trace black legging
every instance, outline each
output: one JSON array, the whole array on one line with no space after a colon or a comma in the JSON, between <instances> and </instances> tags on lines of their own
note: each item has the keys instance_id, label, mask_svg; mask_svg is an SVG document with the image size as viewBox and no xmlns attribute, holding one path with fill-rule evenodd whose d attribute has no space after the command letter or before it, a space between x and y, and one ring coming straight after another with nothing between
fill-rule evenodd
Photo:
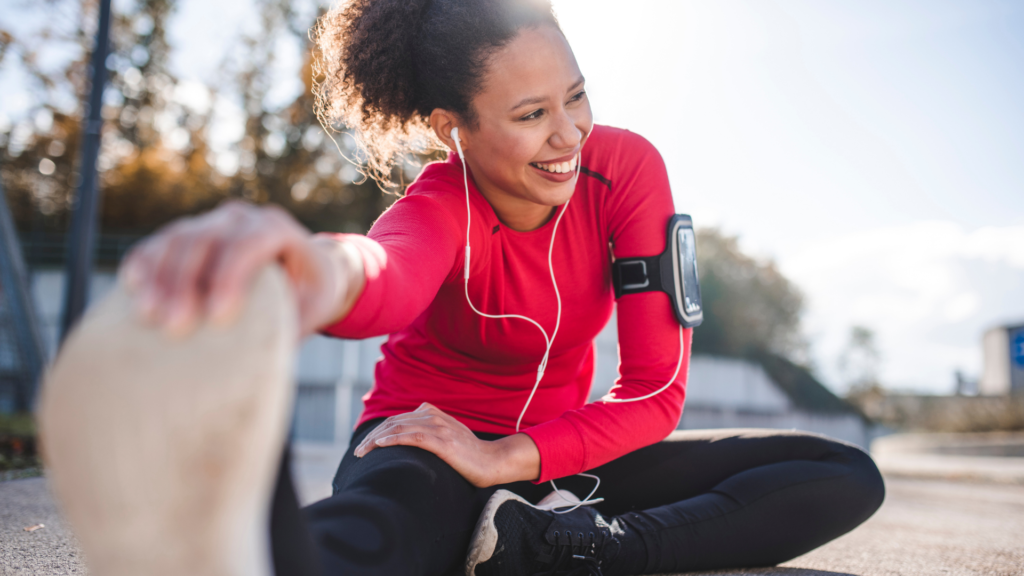
<instances>
[{"instance_id":1,"label":"black legging","mask_svg":"<svg viewBox=\"0 0 1024 576\"><path fill-rule=\"evenodd\" d=\"M662 442L634 451L589 472L602 480L596 496L606 500L594 506L604 515L619 516L642 535L649 556L644 574L773 565L801 555L853 529L876 511L884 499L884 482L870 457L856 446L811 433L760 429L677 430ZM551 491L550 483L519 482L478 490L438 457L419 448L397 446L374 450L360 460L351 451L381 420L374 420L359 426L333 480L334 495L299 512L285 467L278 484L272 517L272 537L277 575L440 575L460 573L473 529L487 499L499 488L507 489L535 503ZM593 479L573 477L555 481L582 498L593 488ZM500 435L477 433L481 439L494 440Z\"/></svg>"}]
</instances>

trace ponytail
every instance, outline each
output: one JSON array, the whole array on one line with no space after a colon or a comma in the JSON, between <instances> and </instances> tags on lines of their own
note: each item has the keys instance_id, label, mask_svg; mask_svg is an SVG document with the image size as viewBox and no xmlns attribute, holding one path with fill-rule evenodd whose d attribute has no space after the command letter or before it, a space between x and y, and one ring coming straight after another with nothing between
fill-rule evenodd
<instances>
[{"instance_id":1,"label":"ponytail","mask_svg":"<svg viewBox=\"0 0 1024 576\"><path fill-rule=\"evenodd\" d=\"M488 56L514 38L521 28L548 24L558 26L548 0L352 0L322 15L310 34L318 50L314 66L316 109L319 120L329 132L339 122L353 131L366 157L367 173L388 188L395 159L403 153L444 148L429 128L429 116L436 107L456 113L465 124L475 126L477 118L470 102L481 88Z\"/></svg>"}]
</instances>

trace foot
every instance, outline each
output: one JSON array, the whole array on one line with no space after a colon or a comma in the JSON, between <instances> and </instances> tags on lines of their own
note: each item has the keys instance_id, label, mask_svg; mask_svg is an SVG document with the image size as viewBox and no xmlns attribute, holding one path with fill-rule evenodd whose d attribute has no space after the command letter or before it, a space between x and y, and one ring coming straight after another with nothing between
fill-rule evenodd
<instances>
[{"instance_id":1,"label":"foot","mask_svg":"<svg viewBox=\"0 0 1024 576\"><path fill-rule=\"evenodd\" d=\"M499 490L489 500L475 530L466 565L466 576L532 575L537 574L554 575L584 574L610 576L624 572L620 569L630 563L643 553L641 541L635 535L627 534L628 527L616 519L609 520L591 508L582 507L564 514L559 514L536 507L509 491Z\"/></svg>"},{"instance_id":2,"label":"foot","mask_svg":"<svg viewBox=\"0 0 1024 576\"><path fill-rule=\"evenodd\" d=\"M89 311L65 343L45 380L38 414L49 481L82 545L91 573L103 576L139 575L158 576L268 576L271 572L268 545L269 501L286 436L292 401L291 371L297 336L295 306L283 273L274 265L263 271L254 283L241 316L229 327L203 326L186 339L175 339L139 321L126 294L120 287Z\"/></svg>"}]
</instances>

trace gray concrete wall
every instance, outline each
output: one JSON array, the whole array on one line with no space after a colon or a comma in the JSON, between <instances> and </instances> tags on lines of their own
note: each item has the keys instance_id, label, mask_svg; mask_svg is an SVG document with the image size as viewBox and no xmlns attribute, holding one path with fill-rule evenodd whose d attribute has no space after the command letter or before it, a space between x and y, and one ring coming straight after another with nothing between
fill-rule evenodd
<instances>
[{"instance_id":1,"label":"gray concrete wall","mask_svg":"<svg viewBox=\"0 0 1024 576\"><path fill-rule=\"evenodd\" d=\"M779 413L758 413L717 409L704 405L693 406L686 404L678 429L758 428L765 428L787 430L799 430L817 433L848 442L867 449L878 432L866 425L862 418L854 414L815 414L799 410L795 410Z\"/></svg>"},{"instance_id":2,"label":"gray concrete wall","mask_svg":"<svg viewBox=\"0 0 1024 576\"><path fill-rule=\"evenodd\" d=\"M65 277L63 269L53 269L44 268L33 270L30 275L31 292L37 307L38 318L48 353L51 357L56 349L59 333L59 325L63 302ZM90 284L90 303L97 301L107 294L117 280L114 271L98 271L93 273Z\"/></svg>"},{"instance_id":3,"label":"gray concrete wall","mask_svg":"<svg viewBox=\"0 0 1024 576\"><path fill-rule=\"evenodd\" d=\"M686 409L679 427L690 428L758 427L810 430L866 446L868 433L859 418L849 415L817 415L796 410L786 395L778 389L760 366L743 360L697 356L691 360ZM347 444L362 407L362 398L372 386L375 367L384 337L355 341L313 336L300 347L295 376L298 383L293 438L310 450L326 450L332 454ZM45 339L51 351L55 348L63 293L63 271L58 269L42 269L33 272L31 282ZM596 399L606 394L618 376L618 346L615 316L597 337L595 375L591 399ZM115 273L100 271L92 279L91 297L93 301L103 297L115 283Z\"/></svg>"}]
</instances>

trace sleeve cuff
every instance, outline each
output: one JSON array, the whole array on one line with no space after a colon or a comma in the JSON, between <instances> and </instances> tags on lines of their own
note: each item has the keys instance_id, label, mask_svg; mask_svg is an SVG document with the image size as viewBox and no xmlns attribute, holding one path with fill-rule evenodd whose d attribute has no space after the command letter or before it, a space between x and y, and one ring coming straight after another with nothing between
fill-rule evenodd
<instances>
[{"instance_id":1,"label":"sleeve cuff","mask_svg":"<svg viewBox=\"0 0 1024 576\"><path fill-rule=\"evenodd\" d=\"M345 318L320 330L324 334L341 338L359 339L379 335L370 333L382 302L383 295L381 270L386 267L387 255L378 242L360 234L348 234L326 233L322 235L348 243L360 253L364 267L365 281L364 289Z\"/></svg>"},{"instance_id":2,"label":"sleeve cuff","mask_svg":"<svg viewBox=\"0 0 1024 576\"><path fill-rule=\"evenodd\" d=\"M585 446L581 435L575 426L568 420L564 418L557 418L522 431L536 443L540 454L540 477L533 483L538 484L551 480L573 475L582 471L586 460Z\"/></svg>"}]
</instances>

